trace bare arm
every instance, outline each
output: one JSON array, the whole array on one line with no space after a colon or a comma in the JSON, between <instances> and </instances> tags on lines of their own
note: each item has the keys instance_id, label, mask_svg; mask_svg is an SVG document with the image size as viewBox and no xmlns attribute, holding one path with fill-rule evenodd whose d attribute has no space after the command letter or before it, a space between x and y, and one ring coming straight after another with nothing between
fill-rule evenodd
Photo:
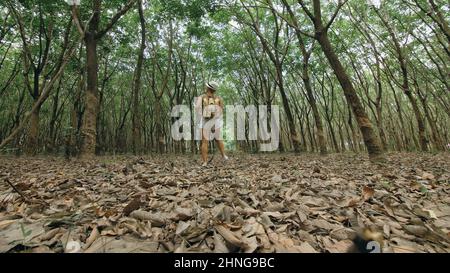
<instances>
[{"instance_id":1,"label":"bare arm","mask_svg":"<svg viewBox=\"0 0 450 273\"><path fill-rule=\"evenodd\" d=\"M219 103L217 109L217 111L218 115L222 116L223 112L224 105L223 100L220 96L219 98Z\"/></svg>"}]
</instances>

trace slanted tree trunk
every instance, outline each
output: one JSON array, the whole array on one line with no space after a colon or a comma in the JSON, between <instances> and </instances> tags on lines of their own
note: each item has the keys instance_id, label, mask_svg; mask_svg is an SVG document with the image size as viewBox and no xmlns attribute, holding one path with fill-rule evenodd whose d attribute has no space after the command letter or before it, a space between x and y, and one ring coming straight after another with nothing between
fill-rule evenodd
<instances>
[{"instance_id":1,"label":"slanted tree trunk","mask_svg":"<svg viewBox=\"0 0 450 273\"><path fill-rule=\"evenodd\" d=\"M302 64L302 78L307 94L308 102L310 105L312 110L316 128L317 134L317 138L320 151L321 154L326 154L327 152L325 140L325 136L322 121L318 109L315 96L314 97L309 74L309 62L313 48L313 45L310 50L307 50L302 35L300 31L298 22L290 6L286 0L282 0L283 4L287 9L289 13L290 17L293 21L292 25L294 28L296 34L299 47L303 57ZM271 10L274 10L273 6Z\"/></svg>"},{"instance_id":2,"label":"slanted tree trunk","mask_svg":"<svg viewBox=\"0 0 450 273\"><path fill-rule=\"evenodd\" d=\"M69 20L64 32L61 50L58 55L54 55L58 58L53 62L49 61L50 56L53 56L51 51L53 28L53 21L44 16L42 5L38 5L38 20L39 29L37 33L33 33L33 28L27 35L26 26L21 13L16 9L15 3L9 2L7 4L17 23L22 42L24 66L24 78L25 84L33 100L32 111L25 117L23 122L17 125L16 129L12 133L10 137L14 137L20 130L19 128L26 124L23 123L29 119L30 123L28 130L26 147L25 152L30 155L35 155L38 151L40 112L42 105L48 97L50 91L48 87L51 82L50 88L54 84L54 80L60 78L62 71L62 66L66 64L67 60L65 55L69 45L69 38L72 26L72 22ZM35 42L39 49L36 53L30 49ZM53 65L49 70L50 72L44 75L51 62ZM8 136L2 144L6 144L10 140ZM30 71L32 74L32 82L29 78ZM27 36L33 35L37 35L31 39Z\"/></svg>"},{"instance_id":3,"label":"slanted tree trunk","mask_svg":"<svg viewBox=\"0 0 450 273\"><path fill-rule=\"evenodd\" d=\"M50 151L54 151L56 142L57 131L56 124L58 118L59 100L59 95L61 88L62 78L61 78L58 85L55 95L53 97L52 111L50 120L49 125L49 132L48 139L49 149Z\"/></svg>"},{"instance_id":4,"label":"slanted tree trunk","mask_svg":"<svg viewBox=\"0 0 450 273\"><path fill-rule=\"evenodd\" d=\"M382 154L382 148L380 142L366 113L358 96L357 95L352 83L345 70L333 49L326 32L316 31L317 38L331 66L343 89L346 100L351 107L356 119L363 137L366 147L370 156L377 157Z\"/></svg>"},{"instance_id":5,"label":"slanted tree trunk","mask_svg":"<svg viewBox=\"0 0 450 273\"><path fill-rule=\"evenodd\" d=\"M275 30L274 39L273 44L269 44L268 40L264 36L260 29L259 23L248 7L241 1L241 3L244 7L253 22L249 24L261 43L265 52L273 64L276 70L275 79L279 89L282 103L284 108L288 125L290 138L292 141L293 148L296 153L300 152L301 148L299 137L295 126L295 122L286 92L283 77L283 62L290 44L288 42L283 49L280 46L280 33L282 30L282 26L278 20L275 11L271 10L275 18L274 22ZM284 149L280 142L279 149Z\"/></svg>"},{"instance_id":6,"label":"slanted tree trunk","mask_svg":"<svg viewBox=\"0 0 450 273\"><path fill-rule=\"evenodd\" d=\"M157 151L161 154L165 152L165 142L163 133L163 129L161 113L161 98L157 97L155 102L154 109L155 129Z\"/></svg>"},{"instance_id":7,"label":"slanted tree trunk","mask_svg":"<svg viewBox=\"0 0 450 273\"><path fill-rule=\"evenodd\" d=\"M376 8L375 10L378 16L386 28L394 44L395 49L397 58L400 65L402 76L402 88L404 93L407 97L412 107L416 120L418 128L418 135L419 139L420 147L422 151L427 151L428 149L427 145L428 141L426 137L426 132L425 123L422 115L419 108L417 101L412 92L410 88L408 74L408 70L406 61L404 53L399 41L393 30L391 26L379 11Z\"/></svg>"},{"instance_id":8,"label":"slanted tree trunk","mask_svg":"<svg viewBox=\"0 0 450 273\"><path fill-rule=\"evenodd\" d=\"M348 106L348 110L347 123L350 129L352 137L353 148L355 152L357 152L361 150L360 145L360 141L358 137L357 129L355 129L353 125L352 112L350 105L346 105Z\"/></svg>"},{"instance_id":9,"label":"slanted tree trunk","mask_svg":"<svg viewBox=\"0 0 450 273\"><path fill-rule=\"evenodd\" d=\"M328 29L333 21L334 17L325 25L323 24L322 19L321 7L320 0L313 0L314 15L309 11L303 3L302 7L311 19L314 25L315 33L314 37L318 41L338 80L344 92L344 95L348 103L351 107L363 137L369 156L373 159L377 159L382 157L383 151L378 135L375 132L366 112L346 71L335 52L329 39L328 34ZM339 9L341 5L340 3L338 9ZM337 14L338 10L334 13Z\"/></svg>"},{"instance_id":10,"label":"slanted tree trunk","mask_svg":"<svg viewBox=\"0 0 450 273\"><path fill-rule=\"evenodd\" d=\"M317 138L320 151L321 154L323 155L327 153L324 130L323 125L318 109L315 97L314 98L313 92L311 86L309 75L307 68L304 67L308 64L304 65L303 76L303 80L308 97L308 101L311 107L313 115L316 128Z\"/></svg>"},{"instance_id":11,"label":"slanted tree trunk","mask_svg":"<svg viewBox=\"0 0 450 273\"><path fill-rule=\"evenodd\" d=\"M450 57L450 27L445 17L440 10L438 6L434 0L428 0L429 6L427 5L423 6L421 2L420 4L420 0L414 0L414 1L419 8L429 17L433 20L444 35L446 37L447 41L448 42L446 47L444 47L445 50Z\"/></svg>"},{"instance_id":12,"label":"slanted tree trunk","mask_svg":"<svg viewBox=\"0 0 450 273\"><path fill-rule=\"evenodd\" d=\"M437 124L436 123L433 119L430 112L427 101L427 95L422 93L416 80L415 79L414 84L417 90L422 107L424 111L425 116L430 126L432 141L433 139L433 144L435 149L439 151L441 151L445 149L445 148L438 130Z\"/></svg>"}]
</instances>

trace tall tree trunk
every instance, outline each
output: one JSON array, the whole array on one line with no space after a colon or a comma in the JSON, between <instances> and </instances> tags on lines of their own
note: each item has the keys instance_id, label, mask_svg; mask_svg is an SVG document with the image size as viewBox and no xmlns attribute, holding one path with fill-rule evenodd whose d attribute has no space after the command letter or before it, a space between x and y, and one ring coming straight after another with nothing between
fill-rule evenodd
<instances>
[{"instance_id":1,"label":"tall tree trunk","mask_svg":"<svg viewBox=\"0 0 450 273\"><path fill-rule=\"evenodd\" d=\"M102 8L101 8L102 0L92 0L92 15L88 23L87 29L84 30L78 14L78 8L75 4L72 9L73 18L80 33L84 39L86 50L87 87L85 95L85 110L83 119L82 130L83 141L81 148L81 156L91 156L95 155L96 149L97 127L97 120L99 108L98 87L98 67L97 44L102 38L134 4L138 0L129 0L110 20L103 29L99 29Z\"/></svg>"},{"instance_id":2,"label":"tall tree trunk","mask_svg":"<svg viewBox=\"0 0 450 273\"><path fill-rule=\"evenodd\" d=\"M98 70L97 47L97 41L92 33L87 33L85 39L87 56L86 54L87 70L87 87L85 95L85 109L82 127L83 142L81 150L81 155L84 156L94 155L96 150L97 119L98 113ZM98 29L98 16L94 16L90 24L91 31Z\"/></svg>"},{"instance_id":3,"label":"tall tree trunk","mask_svg":"<svg viewBox=\"0 0 450 273\"><path fill-rule=\"evenodd\" d=\"M60 93L62 79L60 79L58 87L55 94L53 98L52 110L52 114L50 119L49 128L49 148L52 152L55 148L57 132L56 123L58 117L59 99L59 91Z\"/></svg>"},{"instance_id":4,"label":"tall tree trunk","mask_svg":"<svg viewBox=\"0 0 450 273\"><path fill-rule=\"evenodd\" d=\"M409 135L406 129L405 123L404 120L403 113L400 101L399 100L395 91L395 89L392 83L388 80L389 85L393 93L394 99L399 120L402 131L403 138L402 138L404 145L403 144L403 149L409 149L410 144L410 140L407 136Z\"/></svg>"},{"instance_id":5,"label":"tall tree trunk","mask_svg":"<svg viewBox=\"0 0 450 273\"><path fill-rule=\"evenodd\" d=\"M379 133L383 149L386 150L387 148L387 143L386 136L383 123L382 98L383 91L381 75L381 71L379 59L378 54L378 52L374 49L376 58L376 74L375 78L377 89L377 96L375 102L375 106L376 110L377 120L376 120ZM375 45L372 47L375 48Z\"/></svg>"},{"instance_id":6,"label":"tall tree trunk","mask_svg":"<svg viewBox=\"0 0 450 273\"><path fill-rule=\"evenodd\" d=\"M31 113L30 120L30 124L28 132L26 150L26 154L31 155L36 155L38 148L39 127L40 117L40 110L41 106L38 106L35 111ZM36 101L33 103L36 104Z\"/></svg>"},{"instance_id":7,"label":"tall tree trunk","mask_svg":"<svg viewBox=\"0 0 450 273\"><path fill-rule=\"evenodd\" d=\"M38 99L40 95L40 91L39 80L41 71L37 67L34 72L33 89L33 94L32 92L33 100L33 105L37 106L35 112L31 113L29 130L28 131L26 149L25 151L27 155L36 155L38 149L39 127L41 105L37 105L38 103Z\"/></svg>"},{"instance_id":8,"label":"tall tree trunk","mask_svg":"<svg viewBox=\"0 0 450 273\"><path fill-rule=\"evenodd\" d=\"M339 153L340 151L337 141L337 140L334 128L332 124L332 120L327 113L326 118L326 120L328 124L329 128L330 134L335 151L335 152Z\"/></svg>"},{"instance_id":9,"label":"tall tree trunk","mask_svg":"<svg viewBox=\"0 0 450 273\"><path fill-rule=\"evenodd\" d=\"M288 123L289 130L290 136L291 137L294 150L296 153L300 152L301 147L300 146L300 141L295 127L295 123L294 119L285 90L284 85L282 78L282 73L281 68L277 68L277 80L280 93L284 110L285 110L286 116Z\"/></svg>"},{"instance_id":10,"label":"tall tree trunk","mask_svg":"<svg viewBox=\"0 0 450 273\"><path fill-rule=\"evenodd\" d=\"M314 97L311 86L309 76L307 78L303 80L308 97L308 101L311 107L315 123L317 135L318 145L319 145L320 153L323 155L327 153L325 138L324 130L321 118L318 109L315 97Z\"/></svg>"},{"instance_id":11,"label":"tall tree trunk","mask_svg":"<svg viewBox=\"0 0 450 273\"><path fill-rule=\"evenodd\" d=\"M348 110L347 123L351 131L353 147L354 151L356 152L360 151L360 142L358 138L357 128L356 131L353 125L352 112L350 105L346 105L348 106Z\"/></svg>"},{"instance_id":12,"label":"tall tree trunk","mask_svg":"<svg viewBox=\"0 0 450 273\"><path fill-rule=\"evenodd\" d=\"M383 117L382 113L381 102L375 105L377 117L376 123L377 121L377 127L379 131L379 134L381 141L383 149L386 150L387 148L387 141L383 123Z\"/></svg>"},{"instance_id":13,"label":"tall tree trunk","mask_svg":"<svg viewBox=\"0 0 450 273\"><path fill-rule=\"evenodd\" d=\"M163 127L161 113L161 98L157 96L155 103L154 113L155 127L157 151L161 154L165 152L165 140L163 132Z\"/></svg>"},{"instance_id":14,"label":"tall tree trunk","mask_svg":"<svg viewBox=\"0 0 450 273\"><path fill-rule=\"evenodd\" d=\"M343 130L344 122L341 126L341 124L338 124L339 128L339 132L340 140L341 151L344 152L346 151L345 139L344 138Z\"/></svg>"},{"instance_id":15,"label":"tall tree trunk","mask_svg":"<svg viewBox=\"0 0 450 273\"><path fill-rule=\"evenodd\" d=\"M82 144L80 154L82 157L95 155L96 149L97 127L98 105L99 100L98 97L98 72L97 39L96 35L98 34L100 20L101 2L100 0L96 0L92 2L93 14L88 26L88 29L84 36L86 51L86 68L87 74L86 78L87 86L85 94L85 108L81 132L82 134Z\"/></svg>"},{"instance_id":16,"label":"tall tree trunk","mask_svg":"<svg viewBox=\"0 0 450 273\"><path fill-rule=\"evenodd\" d=\"M311 151L314 152L318 150L316 141L314 137L314 133L313 132L314 128L311 128L311 121L310 123L309 117L306 117L307 126L308 138L311 145Z\"/></svg>"},{"instance_id":17,"label":"tall tree trunk","mask_svg":"<svg viewBox=\"0 0 450 273\"><path fill-rule=\"evenodd\" d=\"M259 24L247 6L241 1L242 4L251 18L253 27L253 30L258 37L263 47L264 51L267 55L273 64L276 70L276 82L279 89L284 110L285 110L290 136L294 150L296 153L300 152L301 148L299 137L295 125L294 116L293 116L286 93L286 92L283 80L283 62L280 58L280 52L283 51L279 46L279 37L281 30L278 20L274 11L271 11L275 18L274 22L275 30L275 34L273 40L273 44L269 44L267 39L263 35L260 29ZM284 146L283 146L280 141L279 150L284 150ZM288 54L286 50L284 50L286 52L283 54Z\"/></svg>"},{"instance_id":18,"label":"tall tree trunk","mask_svg":"<svg viewBox=\"0 0 450 273\"><path fill-rule=\"evenodd\" d=\"M347 136L348 149L354 151L355 151L355 148L352 137L352 133L349 131L349 127L346 120L346 119L344 112L342 116L343 118L343 125L345 128L345 132Z\"/></svg>"},{"instance_id":19,"label":"tall tree trunk","mask_svg":"<svg viewBox=\"0 0 450 273\"><path fill-rule=\"evenodd\" d=\"M427 151L428 149L427 145L428 141L426 137L426 132L425 123L422 115L418 106L417 101L413 95L409 88L409 85L404 83L403 88L405 94L410 102L412 106L418 127L419 135L419 139L420 147L422 151Z\"/></svg>"},{"instance_id":20,"label":"tall tree trunk","mask_svg":"<svg viewBox=\"0 0 450 273\"><path fill-rule=\"evenodd\" d=\"M402 54L398 51L398 56L401 68L403 80L402 88L404 93L407 97L411 104L416 120L418 127L419 139L420 147L422 151L427 151L428 149L427 145L428 141L426 137L426 132L425 123L423 117L421 113L416 99L412 93L409 85L408 76L408 72L405 61ZM402 50L398 48L398 50Z\"/></svg>"},{"instance_id":21,"label":"tall tree trunk","mask_svg":"<svg viewBox=\"0 0 450 273\"><path fill-rule=\"evenodd\" d=\"M144 52L146 47L145 43L146 39L145 34L146 31L145 26L145 21L142 4L142 0L137 2L138 8L141 27L141 43L137 63L135 72L135 76L133 86L132 125L132 139L133 153L137 154L141 153L141 129L140 118L139 99L139 95L141 84L141 75L144 58Z\"/></svg>"}]
</instances>

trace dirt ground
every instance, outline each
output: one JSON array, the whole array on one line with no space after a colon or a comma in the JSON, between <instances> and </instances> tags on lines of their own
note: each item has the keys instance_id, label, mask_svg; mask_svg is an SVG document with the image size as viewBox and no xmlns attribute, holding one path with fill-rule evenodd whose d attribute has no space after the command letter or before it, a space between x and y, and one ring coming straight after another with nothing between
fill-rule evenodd
<instances>
[{"instance_id":1,"label":"dirt ground","mask_svg":"<svg viewBox=\"0 0 450 273\"><path fill-rule=\"evenodd\" d=\"M68 160L56 157L0 157L0 252L252 252L343 252L354 251L353 237L361 232L378 242L383 252L450 252L450 153L435 154L393 153L388 155L385 163L371 164L365 155L345 154L332 154L327 156L282 154L260 155L233 154L228 162L224 162L217 156L209 167L201 168L198 157L173 155L101 157L91 160ZM20 196L8 182L24 195Z\"/></svg>"}]
</instances>

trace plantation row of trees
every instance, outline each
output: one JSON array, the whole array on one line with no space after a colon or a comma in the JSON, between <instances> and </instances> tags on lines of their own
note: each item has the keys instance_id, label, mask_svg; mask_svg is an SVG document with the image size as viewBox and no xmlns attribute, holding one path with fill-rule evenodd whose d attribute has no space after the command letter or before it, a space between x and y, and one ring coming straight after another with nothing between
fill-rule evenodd
<instances>
[{"instance_id":1,"label":"plantation row of trees","mask_svg":"<svg viewBox=\"0 0 450 273\"><path fill-rule=\"evenodd\" d=\"M450 140L450 105L449 70L450 50L449 3L443 0L347 1L293 0L177 0L81 1L81 6L70 6L63 1L5 0L0 6L0 150L28 154L65 152L69 155L89 156L100 153L197 152L196 141L172 141L169 129L174 120L170 115L171 107L180 104L192 105L193 98L203 93L205 81L214 80L221 82L219 93L227 104L280 105L282 110L280 151L306 151L321 152L366 151L375 159L388 150L409 151L445 150ZM238 141L235 147L249 151L257 151L259 141Z\"/></svg>"}]
</instances>

